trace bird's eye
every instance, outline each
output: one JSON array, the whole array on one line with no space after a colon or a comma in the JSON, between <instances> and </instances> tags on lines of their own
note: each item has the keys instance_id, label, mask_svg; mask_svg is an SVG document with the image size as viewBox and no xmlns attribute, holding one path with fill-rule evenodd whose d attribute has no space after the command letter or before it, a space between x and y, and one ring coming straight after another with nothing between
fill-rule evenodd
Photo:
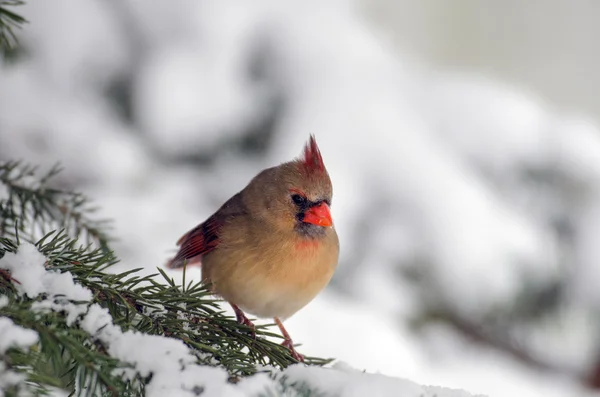
<instances>
[{"instance_id":1,"label":"bird's eye","mask_svg":"<svg viewBox=\"0 0 600 397\"><path fill-rule=\"evenodd\" d=\"M305 204L306 204L307 200L306 198L298 194L293 194L291 197L295 204L301 206Z\"/></svg>"}]
</instances>

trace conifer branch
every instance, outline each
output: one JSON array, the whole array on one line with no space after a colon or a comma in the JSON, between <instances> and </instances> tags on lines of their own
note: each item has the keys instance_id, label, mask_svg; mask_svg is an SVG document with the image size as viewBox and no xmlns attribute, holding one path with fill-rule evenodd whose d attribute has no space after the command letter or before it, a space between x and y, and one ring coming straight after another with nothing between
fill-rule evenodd
<instances>
[{"instance_id":1,"label":"conifer branch","mask_svg":"<svg viewBox=\"0 0 600 397\"><path fill-rule=\"evenodd\" d=\"M23 241L31 241L45 258L45 270L70 274L74 282L92 292L90 301L72 301L59 296L29 297L18 293L19 280L5 269L0 274L0 295L8 296L9 304L0 305L0 317L7 317L17 325L35 331L39 336L39 342L28 351L10 349L0 360L11 370L27 375L29 386L40 392L56 387L81 395L144 395L144 389L152 376L121 376L132 369L132 363L117 359L108 353L110 347L100 338L85 331L79 321L95 306L106 308L114 324L124 332L129 330L148 335L159 335L180 340L190 349L198 364L226 368L231 381L263 371L284 368L295 362L287 349L268 339L282 339L278 334L271 332L271 325L257 327L255 339L248 328L223 312L219 302L203 284L191 281L180 286L159 267L157 274L142 276L137 268L116 275L105 271L118 261L111 250L105 224L91 218L89 203L82 195L51 188L48 181L59 171L55 169L37 179L35 168L16 163L0 164L0 260L9 253L16 253ZM77 318L71 318L68 310L60 310L61 305L75 305L82 310ZM317 358L306 358L308 365L323 365L330 361ZM38 311L40 305L50 306L52 310Z\"/></svg>"},{"instance_id":2,"label":"conifer branch","mask_svg":"<svg viewBox=\"0 0 600 397\"><path fill-rule=\"evenodd\" d=\"M15 49L18 44L18 40L15 33L15 29L19 29L23 24L28 23L26 19L11 10L9 7L13 7L22 5L25 3L20 0L0 0L0 54L4 55Z\"/></svg>"},{"instance_id":3,"label":"conifer branch","mask_svg":"<svg viewBox=\"0 0 600 397\"><path fill-rule=\"evenodd\" d=\"M105 220L96 220L90 217L96 209L90 205L89 200L81 194L53 188L47 183L60 172L60 167L55 166L40 177L36 177L38 171L36 167L24 165L19 162L8 162L0 165L0 181L8 191L8 199L0 204L0 236L4 235L18 239L19 233L27 240L34 241L43 235L54 230L65 229L70 235L86 242L108 250L109 238L107 234L109 222Z\"/></svg>"}]
</instances>

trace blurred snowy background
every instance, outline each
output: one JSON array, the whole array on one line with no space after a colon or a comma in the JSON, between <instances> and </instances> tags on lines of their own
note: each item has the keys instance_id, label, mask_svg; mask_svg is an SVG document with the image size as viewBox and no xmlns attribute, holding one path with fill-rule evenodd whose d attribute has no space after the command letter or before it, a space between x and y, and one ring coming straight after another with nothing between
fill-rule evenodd
<instances>
[{"instance_id":1,"label":"blurred snowy background","mask_svg":"<svg viewBox=\"0 0 600 397\"><path fill-rule=\"evenodd\" d=\"M0 70L0 160L21 159L46 166L59 162L65 167L58 182L89 194L101 208L101 216L113 219L121 268L145 267L150 274L173 253L178 236L207 217L260 170L296 156L310 133L315 133L334 184L334 216L342 247L340 267L329 289L287 323L302 353L339 358L357 368L493 396L594 396L591 386L600 387L600 162L600 74L600 53L595 39L600 33L600 3L589 1L520 1L368 0L294 3L277 1L49 1L34 0L18 10L30 21L20 34L22 47L4 60Z\"/></svg>"}]
</instances>

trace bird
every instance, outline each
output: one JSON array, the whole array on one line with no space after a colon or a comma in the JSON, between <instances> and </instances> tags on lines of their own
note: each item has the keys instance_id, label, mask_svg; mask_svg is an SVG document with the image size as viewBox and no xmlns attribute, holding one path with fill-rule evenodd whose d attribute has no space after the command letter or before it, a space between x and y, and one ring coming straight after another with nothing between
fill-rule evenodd
<instances>
[{"instance_id":1,"label":"bird","mask_svg":"<svg viewBox=\"0 0 600 397\"><path fill-rule=\"evenodd\" d=\"M247 317L245 312L260 318L273 318L280 330L284 340L282 346L286 347L295 360L304 362L304 357L295 350L293 341L282 323L305 306L330 282L338 263L339 251L339 241L332 218L331 209L333 190L331 181L315 138L312 133L298 158L261 171L240 191L224 203L215 213L183 235L177 242L179 249L175 256L167 263L167 268L180 269L187 265L200 265L202 282L210 286L211 292L222 298L232 306L238 322L255 329L254 325Z\"/></svg>"}]
</instances>

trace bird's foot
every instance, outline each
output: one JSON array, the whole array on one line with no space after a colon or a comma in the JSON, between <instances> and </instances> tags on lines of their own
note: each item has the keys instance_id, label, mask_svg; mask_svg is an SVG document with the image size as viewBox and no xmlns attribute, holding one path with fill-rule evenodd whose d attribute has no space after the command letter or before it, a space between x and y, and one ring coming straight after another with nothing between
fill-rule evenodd
<instances>
[{"instance_id":1,"label":"bird's foot","mask_svg":"<svg viewBox=\"0 0 600 397\"><path fill-rule=\"evenodd\" d=\"M241 315L236 315L237 319L237 320L239 323L247 326L253 330L253 333L255 330L255 326L252 322L252 321L248 319L245 315L246 314L241 313Z\"/></svg>"},{"instance_id":2,"label":"bird's foot","mask_svg":"<svg viewBox=\"0 0 600 397\"><path fill-rule=\"evenodd\" d=\"M297 352L294 347L292 340L289 334L278 317L275 317L274 320L280 329L284 338L284 343L283 341L282 346L287 348L294 359L300 362L304 362L304 356Z\"/></svg>"},{"instance_id":3,"label":"bird's foot","mask_svg":"<svg viewBox=\"0 0 600 397\"><path fill-rule=\"evenodd\" d=\"M237 305L231 304L235 312L237 321L241 324L247 326L251 329L251 334L254 339L256 339L256 328L254 324L249 320L243 312Z\"/></svg>"},{"instance_id":4,"label":"bird's foot","mask_svg":"<svg viewBox=\"0 0 600 397\"><path fill-rule=\"evenodd\" d=\"M300 362L304 362L304 356L296 351L293 345L293 343L291 339L285 339L283 343L281 345L286 348L289 349L291 356L296 360Z\"/></svg>"}]
</instances>

